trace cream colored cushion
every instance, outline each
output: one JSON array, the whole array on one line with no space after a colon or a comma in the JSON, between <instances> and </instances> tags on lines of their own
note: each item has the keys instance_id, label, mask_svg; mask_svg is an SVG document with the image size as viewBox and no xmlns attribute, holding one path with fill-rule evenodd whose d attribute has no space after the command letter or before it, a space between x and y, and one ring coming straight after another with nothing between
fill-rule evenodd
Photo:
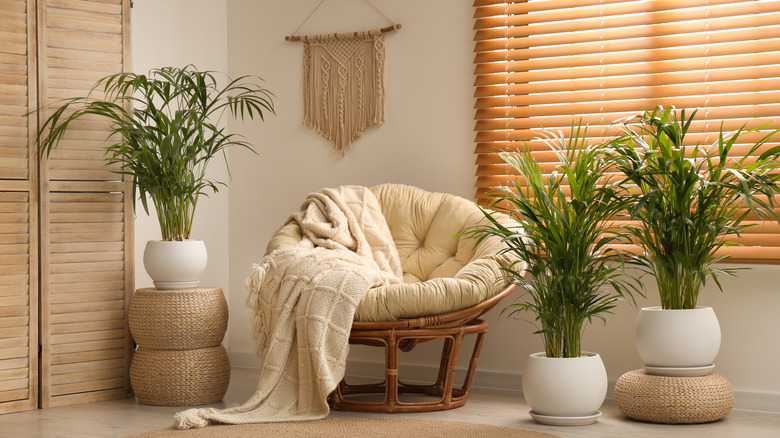
<instances>
[{"instance_id":1,"label":"cream colored cushion","mask_svg":"<svg viewBox=\"0 0 780 438\"><path fill-rule=\"evenodd\" d=\"M358 306L355 316L355 321L385 321L433 315L460 310L474 305L496 294L505 284L496 280L503 275L501 267L511 267L511 257L499 254L505 245L497 238L489 238L475 246L476 240L457 236L466 228L487 222L483 214L473 202L450 194L428 192L415 187L396 184L384 184L370 188L378 201L389 227L401 259L405 283L374 288L369 290ZM300 230L293 222L279 229L268 244L268 252L283 245L295 243L303 239Z\"/></svg>"}]
</instances>

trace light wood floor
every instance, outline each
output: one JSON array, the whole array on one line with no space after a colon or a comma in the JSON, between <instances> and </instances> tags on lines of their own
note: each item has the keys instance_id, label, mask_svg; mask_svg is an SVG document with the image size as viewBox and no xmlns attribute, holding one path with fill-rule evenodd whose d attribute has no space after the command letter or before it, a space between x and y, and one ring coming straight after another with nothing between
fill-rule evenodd
<instances>
[{"instance_id":1,"label":"light wood floor","mask_svg":"<svg viewBox=\"0 0 780 438\"><path fill-rule=\"evenodd\" d=\"M473 389L470 398L464 407L444 412L412 414L393 414L392 418L425 418L454 421L461 421L538 430L564 437L671 437L678 438L693 437L722 438L727 437L780 438L780 414L743 411L734 411L723 420L711 424L674 426L650 424L632 421L623 416L612 401L608 400L602 407L603 415L595 425L576 427L555 427L538 425L531 420L528 414L528 408L519 392L502 392ZM145 406L132 399L121 400L0 415L0 437L7 438L27 437L44 438L56 437L60 438L119 437L151 430L169 427L172 423L172 416L183 408ZM257 370L233 369L230 387L223 403L214 406L223 407L235 403L242 403L253 394L257 378ZM334 412L329 415L333 417L367 417L380 415L342 412Z\"/></svg>"}]
</instances>

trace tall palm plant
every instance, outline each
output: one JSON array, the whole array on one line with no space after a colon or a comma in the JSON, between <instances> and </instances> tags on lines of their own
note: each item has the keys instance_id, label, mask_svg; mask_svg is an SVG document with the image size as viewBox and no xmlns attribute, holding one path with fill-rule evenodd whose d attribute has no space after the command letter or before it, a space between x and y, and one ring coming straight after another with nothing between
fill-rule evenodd
<instances>
[{"instance_id":1,"label":"tall palm plant","mask_svg":"<svg viewBox=\"0 0 780 438\"><path fill-rule=\"evenodd\" d=\"M224 156L228 147L237 146L252 150L252 146L219 124L225 114L241 119L258 117L263 121L265 112L274 113L272 94L257 83L256 78L243 76L234 80L226 79L227 85L221 86L215 72L198 70L190 65L182 68L166 67L151 70L148 74L122 73L111 75L99 80L88 95L65 100L45 121L38 135L40 154L47 156L56 148L73 122L86 116L96 116L111 122L111 143L106 148L108 164L119 163L118 173L132 176L134 199L139 198L148 215L148 197L155 207L163 240L185 240L189 238L195 211L199 197L216 191L224 183L206 178L206 168L211 159L220 154ZM102 99L94 96L99 92L103 94Z\"/></svg>"},{"instance_id":2,"label":"tall palm plant","mask_svg":"<svg viewBox=\"0 0 780 438\"><path fill-rule=\"evenodd\" d=\"M718 250L732 243L731 236L737 236L749 226L745 220L751 212L760 218L778 220L774 198L778 188L778 147L769 148L765 145L777 131L769 132L737 157L733 152L745 134L757 132L766 126L749 129L743 127L730 134L724 134L722 128L716 141L710 145L692 144L686 137L697 112L678 111L673 107L657 107L622 122L623 135L613 141L615 165L625 175L623 196L630 202L630 216L639 222L639 226L627 227L628 231L644 252L633 257L633 261L643 273L655 276L663 309L691 309L696 307L700 290L710 278L720 289L719 274L734 275L737 268L716 265L728 257Z\"/></svg>"},{"instance_id":3,"label":"tall palm plant","mask_svg":"<svg viewBox=\"0 0 780 438\"><path fill-rule=\"evenodd\" d=\"M481 240L491 236L498 236L506 243L506 251L517 259L516 266L506 272L526 293L527 300L510 305L511 314L527 311L533 313L544 342L547 357L577 357L581 355L581 338L585 322L597 318L604 320L603 314L611 312L620 297L633 297L636 287L621 276L621 258L610 247L620 239L608 222L625 207L625 202L618 197L615 189L607 180L607 168L603 145L588 145L586 128L574 125L567 140L562 133L543 132L543 140L556 154L560 165L550 175L545 175L537 162L529 151L501 154L501 158L519 174L525 184L516 179L508 186L491 193L489 207L495 211L506 214L514 221L508 227L489 210L481 210L489 220L489 224L467 230L466 234ZM524 273L516 268L523 263L527 265Z\"/></svg>"}]
</instances>

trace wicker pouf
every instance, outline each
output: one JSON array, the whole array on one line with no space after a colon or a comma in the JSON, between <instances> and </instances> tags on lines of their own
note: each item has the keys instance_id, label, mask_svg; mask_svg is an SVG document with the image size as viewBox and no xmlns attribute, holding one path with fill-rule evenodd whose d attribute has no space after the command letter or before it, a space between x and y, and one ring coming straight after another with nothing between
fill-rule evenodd
<instances>
[{"instance_id":1,"label":"wicker pouf","mask_svg":"<svg viewBox=\"0 0 780 438\"><path fill-rule=\"evenodd\" d=\"M145 288L136 290L131 304L128 317L129 327L137 344L146 348L162 350L180 350L213 347L221 344L227 329L228 319L228 307L221 288L201 288L174 290L160 290L153 288Z\"/></svg>"},{"instance_id":2,"label":"wicker pouf","mask_svg":"<svg viewBox=\"0 0 780 438\"><path fill-rule=\"evenodd\" d=\"M175 290L160 290L152 288L144 288L136 291L129 309L128 320L131 332L138 346L130 368L130 381L139 403L152 405L177 406L210 404L221 401L226 392L230 377L230 366L226 351L221 344L227 328L228 316L227 304L221 288L198 288Z\"/></svg>"},{"instance_id":3,"label":"wicker pouf","mask_svg":"<svg viewBox=\"0 0 780 438\"><path fill-rule=\"evenodd\" d=\"M728 380L721 375L714 373L696 377L676 377L658 376L647 374L643 369L629 372L621 376L615 386L615 400L621 412L633 419L655 423L680 424L704 423L718 420L729 414L734 404L734 391Z\"/></svg>"},{"instance_id":4,"label":"wicker pouf","mask_svg":"<svg viewBox=\"0 0 780 438\"><path fill-rule=\"evenodd\" d=\"M150 350L140 347L136 350L130 369L130 379L139 402L149 405L169 406L199 405L216 403L222 400L227 390L230 378L230 365L225 348L221 345L214 347L190 350Z\"/></svg>"}]
</instances>

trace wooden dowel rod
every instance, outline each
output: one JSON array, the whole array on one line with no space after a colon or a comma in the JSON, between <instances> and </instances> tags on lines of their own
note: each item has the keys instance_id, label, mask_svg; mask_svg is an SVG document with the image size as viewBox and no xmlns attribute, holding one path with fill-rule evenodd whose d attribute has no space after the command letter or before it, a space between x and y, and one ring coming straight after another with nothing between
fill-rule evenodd
<instances>
[{"instance_id":1,"label":"wooden dowel rod","mask_svg":"<svg viewBox=\"0 0 780 438\"><path fill-rule=\"evenodd\" d=\"M399 29L403 26L400 24L396 24L394 25L385 27L380 29L381 32L384 33L396 30L397 29ZM286 36L284 40L293 42L302 40L300 36ZM358 32L354 32L354 35L357 36Z\"/></svg>"}]
</instances>

